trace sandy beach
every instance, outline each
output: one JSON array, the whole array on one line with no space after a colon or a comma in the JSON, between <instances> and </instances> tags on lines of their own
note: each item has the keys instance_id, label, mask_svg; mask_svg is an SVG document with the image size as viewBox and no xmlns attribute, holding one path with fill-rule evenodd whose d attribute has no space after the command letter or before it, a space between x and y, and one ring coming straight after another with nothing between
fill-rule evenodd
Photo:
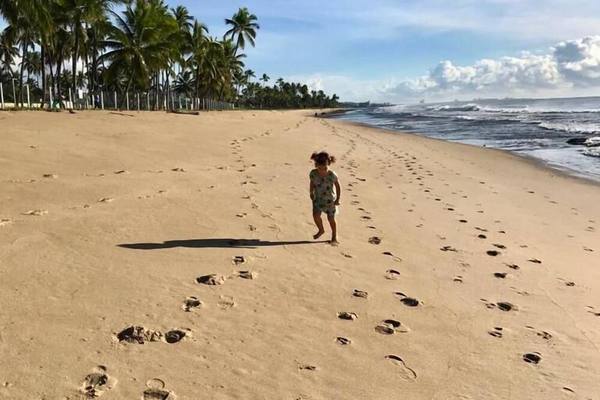
<instances>
[{"instance_id":1,"label":"sandy beach","mask_svg":"<svg viewBox=\"0 0 600 400\"><path fill-rule=\"evenodd\" d=\"M474 399L600 399L600 185L562 175L509 153L379 130L313 116L314 111L236 111L207 113L196 116L150 113L79 112L75 114L36 112L0 112L0 400L113 399ZM339 158L334 167L342 185L338 248L311 238L315 232L308 190L311 152L325 148Z\"/></svg>"}]
</instances>

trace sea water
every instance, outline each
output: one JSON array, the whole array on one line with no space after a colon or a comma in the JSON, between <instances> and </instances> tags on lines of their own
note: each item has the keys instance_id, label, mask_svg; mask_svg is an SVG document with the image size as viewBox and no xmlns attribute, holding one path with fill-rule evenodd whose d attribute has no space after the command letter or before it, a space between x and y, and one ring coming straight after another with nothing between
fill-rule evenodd
<instances>
[{"instance_id":1,"label":"sea water","mask_svg":"<svg viewBox=\"0 0 600 400\"><path fill-rule=\"evenodd\" d=\"M543 161L549 166L574 175L600 181L600 148L588 148L582 145L573 146L567 143L567 139L596 137L600 137L600 97L581 98L537 99L479 99L468 102L460 101L441 103L402 105L356 109L337 116L336 118L364 123L387 129L414 133L434 138L506 150L519 154L533 157Z\"/></svg>"}]
</instances>

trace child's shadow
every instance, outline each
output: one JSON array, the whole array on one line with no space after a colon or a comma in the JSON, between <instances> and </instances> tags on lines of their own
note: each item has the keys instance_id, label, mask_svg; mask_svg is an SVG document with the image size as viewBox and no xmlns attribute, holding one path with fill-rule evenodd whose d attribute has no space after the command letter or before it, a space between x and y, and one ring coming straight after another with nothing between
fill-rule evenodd
<instances>
[{"instance_id":1,"label":"child's shadow","mask_svg":"<svg viewBox=\"0 0 600 400\"><path fill-rule=\"evenodd\" d=\"M163 249L179 247L196 248L247 248L251 249L259 247L281 246L307 244L329 243L326 241L263 241L259 239L244 239L222 238L212 238L210 239L199 239L177 240L172 240L159 243L141 243L119 244L116 246L124 248L142 250L146 250Z\"/></svg>"}]
</instances>

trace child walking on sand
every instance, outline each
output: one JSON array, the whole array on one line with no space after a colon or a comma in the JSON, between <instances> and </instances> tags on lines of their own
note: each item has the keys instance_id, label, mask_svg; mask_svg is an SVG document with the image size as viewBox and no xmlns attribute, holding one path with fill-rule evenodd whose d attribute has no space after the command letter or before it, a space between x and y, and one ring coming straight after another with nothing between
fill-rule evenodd
<instances>
[{"instance_id":1,"label":"child walking on sand","mask_svg":"<svg viewBox=\"0 0 600 400\"><path fill-rule=\"evenodd\" d=\"M315 168L309 173L310 181L310 186L309 190L313 208L313 219L319 231L313 236L316 240L325 233L321 216L321 212L326 214L332 231L331 244L335 246L338 244L337 237L337 229L335 217L340 201L341 189L337 175L328 167L335 162L335 157L326 152L322 151L311 154L311 160L314 160Z\"/></svg>"}]
</instances>

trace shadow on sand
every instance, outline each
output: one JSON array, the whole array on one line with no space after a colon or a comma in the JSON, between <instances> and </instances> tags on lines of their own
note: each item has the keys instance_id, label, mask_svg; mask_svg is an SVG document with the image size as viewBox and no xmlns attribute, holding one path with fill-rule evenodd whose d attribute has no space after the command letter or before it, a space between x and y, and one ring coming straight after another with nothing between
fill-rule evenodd
<instances>
[{"instance_id":1,"label":"shadow on sand","mask_svg":"<svg viewBox=\"0 0 600 400\"><path fill-rule=\"evenodd\" d=\"M246 248L251 249L259 247L282 246L308 244L327 243L327 241L263 241L259 239L243 239L221 238L213 238L209 239L201 239L175 240L167 241L160 243L142 243L120 244L116 246L131 249L144 250L165 249L178 247L197 248Z\"/></svg>"}]
</instances>

